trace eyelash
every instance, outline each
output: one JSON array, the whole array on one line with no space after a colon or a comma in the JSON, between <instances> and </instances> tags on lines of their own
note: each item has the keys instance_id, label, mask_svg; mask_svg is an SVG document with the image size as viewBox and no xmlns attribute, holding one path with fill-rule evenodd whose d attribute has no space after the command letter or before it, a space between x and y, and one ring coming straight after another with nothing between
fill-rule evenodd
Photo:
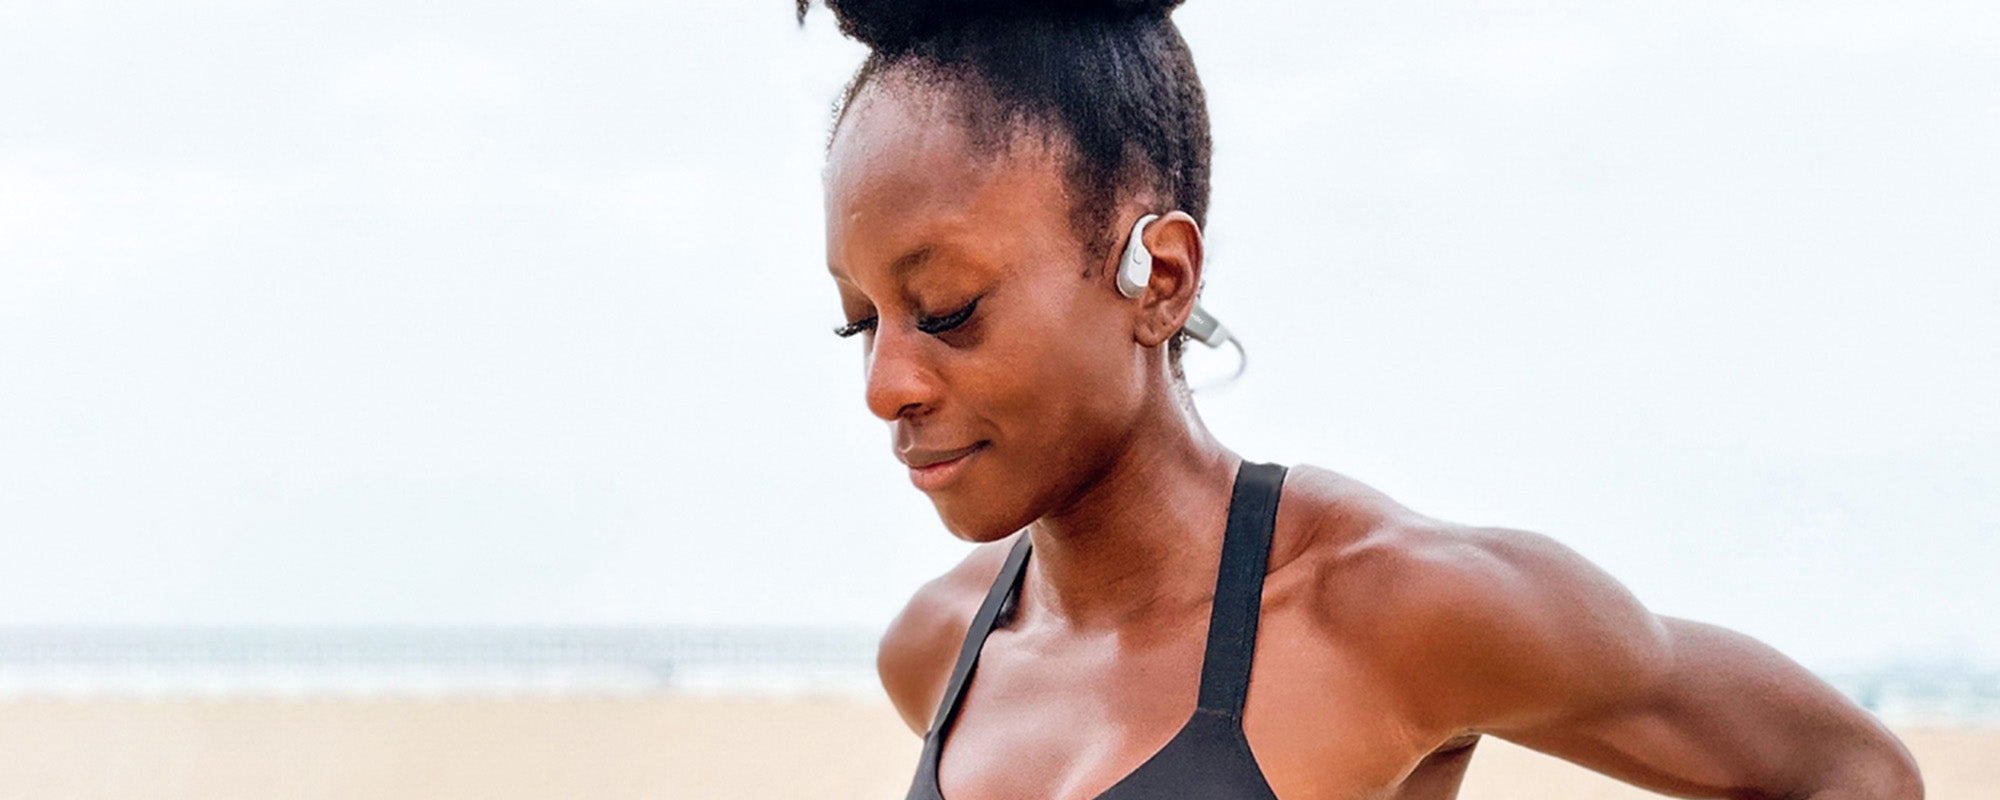
<instances>
[{"instance_id":1,"label":"eyelash","mask_svg":"<svg viewBox=\"0 0 2000 800\"><path fill-rule=\"evenodd\" d=\"M838 326L834 329L834 333L841 338L848 338L867 331L872 331L876 326L878 318L873 316Z\"/></svg>"},{"instance_id":2,"label":"eyelash","mask_svg":"<svg viewBox=\"0 0 2000 800\"><path fill-rule=\"evenodd\" d=\"M929 334L936 335L944 333L954 329L965 323L972 315L980 300L976 298L959 310L940 317L928 317L920 318L916 324L919 330Z\"/></svg>"},{"instance_id":3,"label":"eyelash","mask_svg":"<svg viewBox=\"0 0 2000 800\"><path fill-rule=\"evenodd\" d=\"M919 330L932 335L939 335L957 328L970 319L980 301L978 297L959 310L939 317L921 317L915 325ZM840 338L848 338L858 334L875 330L879 317L873 316L838 326L833 331Z\"/></svg>"}]
</instances>

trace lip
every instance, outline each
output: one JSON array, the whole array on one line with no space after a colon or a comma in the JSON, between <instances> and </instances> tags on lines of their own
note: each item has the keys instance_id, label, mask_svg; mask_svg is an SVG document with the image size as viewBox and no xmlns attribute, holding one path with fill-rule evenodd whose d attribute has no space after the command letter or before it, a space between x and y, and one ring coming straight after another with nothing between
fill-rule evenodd
<instances>
[{"instance_id":1,"label":"lip","mask_svg":"<svg viewBox=\"0 0 2000 800\"><path fill-rule=\"evenodd\" d=\"M986 447L985 441L965 447L951 450L940 450L915 448L897 452L897 458L908 466L912 483L921 491L929 492L944 487L960 475L975 455Z\"/></svg>"}]
</instances>

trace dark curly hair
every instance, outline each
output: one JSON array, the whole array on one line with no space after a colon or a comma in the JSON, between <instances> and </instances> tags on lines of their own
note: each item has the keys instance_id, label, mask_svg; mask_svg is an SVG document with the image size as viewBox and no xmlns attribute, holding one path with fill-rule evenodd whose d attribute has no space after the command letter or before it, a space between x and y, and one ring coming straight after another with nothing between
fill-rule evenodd
<instances>
[{"instance_id":1,"label":"dark curly hair","mask_svg":"<svg viewBox=\"0 0 2000 800\"><path fill-rule=\"evenodd\" d=\"M975 147L1004 148L1010 134L1027 126L1055 136L1067 159L1073 228L1092 256L1102 259L1124 234L1109 229L1118 203L1135 190L1152 189L1166 206L1148 211L1183 210L1204 226L1208 201L1211 144L1205 97L1187 46L1168 16L1182 0L824 0L843 32L872 50L844 92L833 125L836 132L850 102L869 82L892 71L957 88ZM798 18L802 24L811 0L796 0Z\"/></svg>"}]
</instances>

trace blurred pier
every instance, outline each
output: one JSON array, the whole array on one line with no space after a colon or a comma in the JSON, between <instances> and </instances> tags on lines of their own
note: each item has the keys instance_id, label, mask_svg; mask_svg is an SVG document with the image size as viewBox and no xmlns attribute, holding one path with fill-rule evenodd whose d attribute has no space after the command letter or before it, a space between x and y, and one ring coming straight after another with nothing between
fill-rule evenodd
<instances>
[{"instance_id":1,"label":"blurred pier","mask_svg":"<svg viewBox=\"0 0 2000 800\"><path fill-rule=\"evenodd\" d=\"M879 631L859 628L705 627L276 627L266 628L35 627L0 629L0 695L193 694L381 694L501 691L622 692L667 690L766 691L867 691L873 688L873 658Z\"/></svg>"},{"instance_id":2,"label":"blurred pier","mask_svg":"<svg viewBox=\"0 0 2000 800\"><path fill-rule=\"evenodd\" d=\"M28 627L0 628L0 697L195 696L436 696L466 694L640 694L661 691L729 694L879 694L872 664L880 631L866 628L786 627ZM1893 660L1818 671L1855 702L1893 723L2000 727L2000 669L1972 659Z\"/></svg>"}]
</instances>

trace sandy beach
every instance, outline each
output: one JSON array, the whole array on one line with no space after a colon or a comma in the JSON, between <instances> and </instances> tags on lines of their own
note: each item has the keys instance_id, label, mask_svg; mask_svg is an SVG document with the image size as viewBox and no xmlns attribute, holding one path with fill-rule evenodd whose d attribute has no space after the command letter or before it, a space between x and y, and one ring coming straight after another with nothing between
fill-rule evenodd
<instances>
[{"instance_id":1,"label":"sandy beach","mask_svg":"<svg viewBox=\"0 0 2000 800\"><path fill-rule=\"evenodd\" d=\"M821 800L901 798L919 745L883 702L847 697L775 699L656 695L608 698L553 697L406 699L7 700L0 706L0 798L484 798L701 798L815 798ZM1461 797L1476 800L1563 798L1594 800L1655 797L1559 761L1497 741L1483 742ZM2000 731L1912 728L1899 731L1918 757L1934 800L2000 800Z\"/></svg>"}]
</instances>

